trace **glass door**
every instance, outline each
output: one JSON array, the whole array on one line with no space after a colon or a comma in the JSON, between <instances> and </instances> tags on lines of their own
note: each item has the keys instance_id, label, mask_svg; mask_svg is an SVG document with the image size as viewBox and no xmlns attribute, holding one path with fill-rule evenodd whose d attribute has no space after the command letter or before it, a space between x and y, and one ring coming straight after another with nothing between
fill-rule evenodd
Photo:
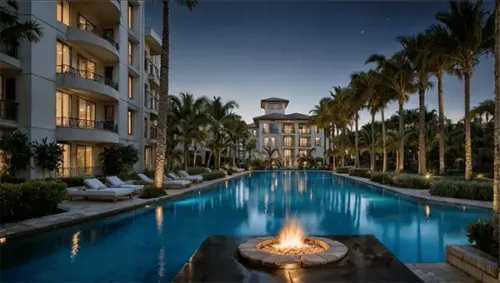
<instances>
[{"instance_id":1,"label":"glass door","mask_svg":"<svg viewBox=\"0 0 500 283\"><path fill-rule=\"evenodd\" d=\"M83 99L79 99L78 101L79 109L79 115L78 120L79 118L80 123L79 123L81 127L90 128L95 128L95 103Z\"/></svg>"},{"instance_id":2,"label":"glass door","mask_svg":"<svg viewBox=\"0 0 500 283\"><path fill-rule=\"evenodd\" d=\"M92 173L92 168L93 164L92 159L92 147L88 146L77 145L77 166L79 171L83 173L91 175Z\"/></svg>"}]
</instances>

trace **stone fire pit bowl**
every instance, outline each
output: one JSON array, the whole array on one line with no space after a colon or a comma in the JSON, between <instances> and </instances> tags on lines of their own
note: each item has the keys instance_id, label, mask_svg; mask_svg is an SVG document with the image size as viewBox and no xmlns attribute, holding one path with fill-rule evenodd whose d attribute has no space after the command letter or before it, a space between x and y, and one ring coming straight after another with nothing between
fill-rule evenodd
<instances>
[{"instance_id":1,"label":"stone fire pit bowl","mask_svg":"<svg viewBox=\"0 0 500 283\"><path fill-rule=\"evenodd\" d=\"M261 247L277 242L276 237L258 237L250 240L239 245L238 250L240 256L253 264L260 265L271 268L287 268L285 269L304 267L310 267L319 266L336 262L345 257L348 251L347 246L337 241L318 237L307 237L305 241L310 241L326 250L316 253L293 255L289 255L270 253L261 250Z\"/></svg>"}]
</instances>

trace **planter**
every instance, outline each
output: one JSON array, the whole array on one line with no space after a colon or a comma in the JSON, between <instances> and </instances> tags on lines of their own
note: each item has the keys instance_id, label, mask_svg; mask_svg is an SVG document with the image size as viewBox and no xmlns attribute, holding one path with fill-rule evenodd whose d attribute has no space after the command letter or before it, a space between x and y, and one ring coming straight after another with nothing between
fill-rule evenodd
<instances>
[{"instance_id":1,"label":"planter","mask_svg":"<svg viewBox=\"0 0 500 283\"><path fill-rule=\"evenodd\" d=\"M468 245L448 245L446 248L446 262L452 265L471 276L480 281L488 283L499 282L498 277L499 272L498 265L498 260L486 253Z\"/></svg>"}]
</instances>

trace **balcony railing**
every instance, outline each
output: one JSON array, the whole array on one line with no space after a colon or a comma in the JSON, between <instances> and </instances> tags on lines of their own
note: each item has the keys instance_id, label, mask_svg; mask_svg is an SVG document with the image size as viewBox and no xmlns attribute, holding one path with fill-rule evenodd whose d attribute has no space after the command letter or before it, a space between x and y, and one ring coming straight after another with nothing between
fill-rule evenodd
<instances>
[{"instance_id":1,"label":"balcony railing","mask_svg":"<svg viewBox=\"0 0 500 283\"><path fill-rule=\"evenodd\" d=\"M0 100L0 119L13 121L17 121L18 117L18 103L13 101L4 100Z\"/></svg>"},{"instance_id":2,"label":"balcony railing","mask_svg":"<svg viewBox=\"0 0 500 283\"><path fill-rule=\"evenodd\" d=\"M0 53L3 53L11 57L18 58L18 48L10 44L0 44Z\"/></svg>"},{"instance_id":3,"label":"balcony railing","mask_svg":"<svg viewBox=\"0 0 500 283\"><path fill-rule=\"evenodd\" d=\"M298 132L300 133L298 134L311 134L311 129L309 128L299 128Z\"/></svg>"},{"instance_id":4,"label":"balcony railing","mask_svg":"<svg viewBox=\"0 0 500 283\"><path fill-rule=\"evenodd\" d=\"M111 35L101 30L94 25L90 23L78 23L78 28L82 30L88 31L106 40L118 50L119 50L119 45Z\"/></svg>"},{"instance_id":5,"label":"balcony railing","mask_svg":"<svg viewBox=\"0 0 500 283\"><path fill-rule=\"evenodd\" d=\"M148 91L146 91L146 96L144 102L144 106L149 109L157 111L159 110L159 100L153 94Z\"/></svg>"},{"instance_id":6,"label":"balcony railing","mask_svg":"<svg viewBox=\"0 0 500 283\"><path fill-rule=\"evenodd\" d=\"M263 132L265 134L279 134L279 130L275 128L271 128L273 129L264 129Z\"/></svg>"},{"instance_id":7,"label":"balcony railing","mask_svg":"<svg viewBox=\"0 0 500 283\"><path fill-rule=\"evenodd\" d=\"M118 126L112 122L106 121L101 121L89 120L74 118L60 117L56 117L56 126L60 127L77 128L90 129L94 129L112 132L114 133L118 133Z\"/></svg>"},{"instance_id":8,"label":"balcony railing","mask_svg":"<svg viewBox=\"0 0 500 283\"><path fill-rule=\"evenodd\" d=\"M156 65L153 64L151 60L147 59L146 58L148 64L148 68L147 68L149 76L150 75L152 75L158 78L160 74L159 69Z\"/></svg>"},{"instance_id":9,"label":"balcony railing","mask_svg":"<svg viewBox=\"0 0 500 283\"><path fill-rule=\"evenodd\" d=\"M150 127L150 139L156 139L157 135L157 129L156 127L152 127L151 129Z\"/></svg>"},{"instance_id":10,"label":"balcony railing","mask_svg":"<svg viewBox=\"0 0 500 283\"><path fill-rule=\"evenodd\" d=\"M299 147L311 147L311 143L309 142L307 143L299 143Z\"/></svg>"},{"instance_id":11,"label":"balcony railing","mask_svg":"<svg viewBox=\"0 0 500 283\"><path fill-rule=\"evenodd\" d=\"M287 147L294 147L294 143L293 142L287 143L286 142L282 144L284 145L282 146Z\"/></svg>"},{"instance_id":12,"label":"balcony railing","mask_svg":"<svg viewBox=\"0 0 500 283\"><path fill-rule=\"evenodd\" d=\"M102 174L102 167L98 166L89 166L87 167L62 167L58 168L57 175L57 177L73 177L92 176L101 176Z\"/></svg>"},{"instance_id":13,"label":"balcony railing","mask_svg":"<svg viewBox=\"0 0 500 283\"><path fill-rule=\"evenodd\" d=\"M69 74L73 76L76 76L97 82L102 83L111 87L115 89L116 90L118 90L118 83L117 83L110 79L103 76L103 75L86 70L83 70L75 68L69 65L57 65L56 68L56 73L67 74Z\"/></svg>"},{"instance_id":14,"label":"balcony railing","mask_svg":"<svg viewBox=\"0 0 500 283\"><path fill-rule=\"evenodd\" d=\"M286 134L293 134L295 133L295 129L292 127L289 128L285 127L283 129L283 133Z\"/></svg>"}]
</instances>

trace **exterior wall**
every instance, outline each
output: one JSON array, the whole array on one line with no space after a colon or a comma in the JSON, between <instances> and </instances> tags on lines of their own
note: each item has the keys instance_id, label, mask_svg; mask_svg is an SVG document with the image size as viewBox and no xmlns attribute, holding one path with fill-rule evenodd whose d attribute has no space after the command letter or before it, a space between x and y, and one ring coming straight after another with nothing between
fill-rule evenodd
<instances>
[{"instance_id":1,"label":"exterior wall","mask_svg":"<svg viewBox=\"0 0 500 283\"><path fill-rule=\"evenodd\" d=\"M287 103L280 103L274 102L270 103L266 102L264 105L265 114L277 113L280 114L285 114L286 104ZM277 105L277 104L281 105L281 109L271 109L271 105Z\"/></svg>"},{"instance_id":2,"label":"exterior wall","mask_svg":"<svg viewBox=\"0 0 500 283\"><path fill-rule=\"evenodd\" d=\"M68 26L56 20L57 1L45 1L27 0L18 2L20 20L35 20L43 30L43 36L38 43L23 43L20 47L18 55L22 70L16 75L16 101L18 105L18 129L28 134L31 141L40 140L47 137L48 141L69 144L71 148L71 163L64 166L76 167L76 149L78 145L92 146L92 165L99 165L98 154L107 146L113 143L107 136L111 134L96 128L88 129L93 134L82 140L57 140L56 114L56 90L71 94L71 118L78 118L78 97L95 103L95 121L104 121L104 106L114 105L114 121L118 129L116 142L135 145L140 154L140 159L133 169L141 172L144 168L144 150L146 146L155 147L148 132L144 137L144 118L151 119L151 112L145 108L144 85L149 83L146 75L145 61L144 4L140 1L125 1L103 0L99 5L82 1L70 2L70 21ZM105 67L113 67L112 80L118 84L118 93L111 91L107 96L104 90L107 86L102 81L100 86L92 80L88 81L88 89L80 84L86 82L81 80L76 83L63 82L61 75L56 73L56 44L58 40L71 47L71 67L78 68L78 53L96 63L94 73L104 75ZM113 44L87 30L77 30L81 35L72 37L72 30L78 29L77 15L80 13L99 29L112 29L114 39L119 45L119 50L105 51ZM31 169L18 175L30 178L40 178L41 174L32 163ZM129 135L127 131L127 110L134 110L133 125L133 133ZM128 64L128 41L133 41L133 65ZM133 6L132 29L128 29L128 6L130 2ZM133 77L132 100L128 96L128 75ZM2 133L12 130L0 126ZM96 142L102 133L104 142ZM154 149L150 157L154 161ZM94 37L95 42L89 42ZM81 40L74 40L77 36ZM91 88L92 84L98 88Z\"/></svg>"}]
</instances>

